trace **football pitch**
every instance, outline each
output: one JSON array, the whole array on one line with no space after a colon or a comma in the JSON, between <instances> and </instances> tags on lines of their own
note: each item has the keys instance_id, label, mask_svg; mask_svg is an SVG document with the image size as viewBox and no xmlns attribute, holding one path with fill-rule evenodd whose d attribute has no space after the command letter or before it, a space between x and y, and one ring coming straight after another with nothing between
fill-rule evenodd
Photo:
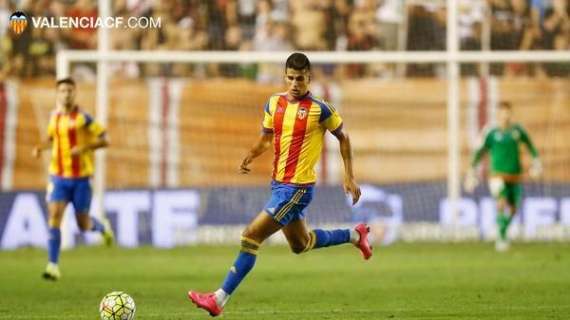
<instances>
[{"instance_id":1,"label":"football pitch","mask_svg":"<svg viewBox=\"0 0 570 320\"><path fill-rule=\"evenodd\" d=\"M222 319L452 319L570 319L570 246L566 244L515 244L508 253L497 254L490 243L463 243L459 244L400 244L376 249L373 259L364 263L357 250L348 246L316 250L307 254L295 256L286 247L276 246L262 247L255 267L229 302ZM238 246L199 246L164 250L148 248L132 249L81 248L63 253L61 262L62 278L58 283L47 282L40 278L46 258L45 251L29 249L0 253L0 319L98 319L98 303L106 293L116 290L126 291L134 298L137 306L136 319L210 319L209 315L198 309L186 299L187 289L208 290L217 288L231 265L238 250Z\"/></svg>"}]
</instances>

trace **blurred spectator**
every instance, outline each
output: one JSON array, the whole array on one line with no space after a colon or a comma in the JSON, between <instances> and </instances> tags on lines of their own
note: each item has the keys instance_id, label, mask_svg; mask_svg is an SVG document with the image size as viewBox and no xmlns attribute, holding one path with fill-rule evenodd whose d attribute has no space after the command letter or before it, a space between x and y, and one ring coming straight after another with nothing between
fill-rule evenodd
<instances>
[{"instance_id":1,"label":"blurred spectator","mask_svg":"<svg viewBox=\"0 0 570 320\"><path fill-rule=\"evenodd\" d=\"M240 27L238 25L234 25L229 27L226 31L225 36L225 50L238 51L240 47L242 40L242 35ZM241 75L240 68L239 64L222 64L220 67L220 72L222 76L229 77L237 77Z\"/></svg>"},{"instance_id":2,"label":"blurred spectator","mask_svg":"<svg viewBox=\"0 0 570 320\"><path fill-rule=\"evenodd\" d=\"M257 0L238 0L237 7L239 24L242 31L243 38L249 40L253 39L255 33L256 11Z\"/></svg>"},{"instance_id":3,"label":"blurred spectator","mask_svg":"<svg viewBox=\"0 0 570 320\"><path fill-rule=\"evenodd\" d=\"M545 49L554 49L556 40L559 37L569 37L570 29L569 11L570 7L566 0L552 0L552 6L545 9L544 13L543 30L543 39L542 44Z\"/></svg>"},{"instance_id":4,"label":"blurred spectator","mask_svg":"<svg viewBox=\"0 0 570 320\"><path fill-rule=\"evenodd\" d=\"M309 51L314 50L325 50L327 46L324 36L326 24L325 15L321 0L291 0L292 17L291 22L294 29L294 43L297 49Z\"/></svg>"},{"instance_id":5,"label":"blurred spectator","mask_svg":"<svg viewBox=\"0 0 570 320\"><path fill-rule=\"evenodd\" d=\"M485 0L460 0L458 7L459 12L458 19L458 33L460 41L460 50L482 50L483 24L485 17L485 9L486 7ZM461 74L473 76L477 74L478 64L461 64Z\"/></svg>"},{"instance_id":6,"label":"blurred spectator","mask_svg":"<svg viewBox=\"0 0 570 320\"><path fill-rule=\"evenodd\" d=\"M70 29L62 29L69 41L69 47L72 49L95 49L97 46L97 34L95 28L72 28ZM93 19L98 18L98 11L96 6L94 0L79 0L70 8L69 8L65 14L66 16L79 18L86 17ZM38 14L38 16L43 16L42 14Z\"/></svg>"},{"instance_id":7,"label":"blurred spectator","mask_svg":"<svg viewBox=\"0 0 570 320\"><path fill-rule=\"evenodd\" d=\"M359 51L382 50L445 50L445 1L421 0L410 2L398 0L117 0L112 2L113 16L161 18L161 29L139 29L119 28L111 30L111 48L115 50L251 50L264 51L317 50L344 50ZM492 50L529 50L534 49L567 50L569 28L569 0L459 0L459 30L461 50L481 50L486 40L482 37L482 26L488 13L490 29L489 45ZM18 1L0 0L0 76L9 72L14 75L35 77L54 74L55 53L62 48L83 49L95 49L97 45L96 29L57 29L32 32L30 27L19 37L9 31L9 16L16 10L22 10L32 16L51 17L69 16L95 18L98 13L95 0L24 0ZM177 76L203 75L244 76L243 67L230 66L175 64L147 64L139 66L134 63L113 64L114 72L129 77L160 75ZM351 65L346 68L349 77L376 76L387 66ZM274 72L265 66L247 66L248 77L274 82ZM492 65L493 74L527 74L531 71L520 65L510 63L506 68L501 65ZM432 65L408 65L408 75L434 76L439 70ZM462 64L463 74L476 74L476 67ZM90 66L82 72L89 77L94 77L94 67ZM555 75L554 64L549 64L544 70L549 75ZM399 34L406 35L405 42L398 44Z\"/></svg>"},{"instance_id":8,"label":"blurred spectator","mask_svg":"<svg viewBox=\"0 0 570 320\"><path fill-rule=\"evenodd\" d=\"M364 3L352 12L349 22L348 29L348 39L347 50L352 51L364 51L377 49L379 45L375 18L373 8ZM352 64L347 67L348 75L354 77L361 77L367 75L367 65L363 64Z\"/></svg>"},{"instance_id":9,"label":"blurred spectator","mask_svg":"<svg viewBox=\"0 0 570 320\"><path fill-rule=\"evenodd\" d=\"M446 14L445 8L434 5L424 6L416 5L410 7L409 16L408 36L407 41L407 49L413 51L428 50L445 50L446 46L446 31L445 18ZM437 73L433 64L410 64L406 73L410 76L433 76Z\"/></svg>"},{"instance_id":10,"label":"blurred spectator","mask_svg":"<svg viewBox=\"0 0 570 320\"><path fill-rule=\"evenodd\" d=\"M288 25L283 22L274 22L268 21L265 32L256 34L256 37L254 43L254 49L257 51L290 51L294 49L290 41L289 34L290 34ZM283 73L282 64L260 64L257 77L258 81L265 83L279 83L282 81Z\"/></svg>"},{"instance_id":11,"label":"blurred spectator","mask_svg":"<svg viewBox=\"0 0 570 320\"><path fill-rule=\"evenodd\" d=\"M377 11L376 12L376 17L379 23L378 26L382 41L382 48L386 50L393 51L399 49L398 34L399 27L403 20L403 2L399 0L381 0Z\"/></svg>"},{"instance_id":12,"label":"blurred spectator","mask_svg":"<svg viewBox=\"0 0 570 320\"><path fill-rule=\"evenodd\" d=\"M545 9L544 13L543 32L543 40L542 44L545 49L552 50L550 49L565 51L570 50L570 6L566 0L552 0L552 6ZM549 63L544 65L547 76L566 77L570 76L570 63L566 62L562 63Z\"/></svg>"},{"instance_id":13,"label":"blurred spectator","mask_svg":"<svg viewBox=\"0 0 570 320\"><path fill-rule=\"evenodd\" d=\"M463 50L481 50L482 24L485 17L485 4L484 0L460 0L458 7L459 13L458 17L459 23L458 28L458 32L460 40L460 48Z\"/></svg>"}]
</instances>

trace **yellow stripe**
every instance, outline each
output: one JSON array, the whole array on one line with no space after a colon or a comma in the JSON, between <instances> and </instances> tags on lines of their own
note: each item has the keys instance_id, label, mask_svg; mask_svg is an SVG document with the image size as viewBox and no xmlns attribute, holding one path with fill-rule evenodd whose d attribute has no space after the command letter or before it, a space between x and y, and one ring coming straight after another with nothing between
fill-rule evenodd
<instances>
[{"instance_id":1,"label":"yellow stripe","mask_svg":"<svg viewBox=\"0 0 570 320\"><path fill-rule=\"evenodd\" d=\"M289 202L284 206L281 209L275 216L275 220L279 221L280 220L288 213L293 206L295 204L300 200L305 192L305 189L299 189Z\"/></svg>"},{"instance_id":2,"label":"yellow stripe","mask_svg":"<svg viewBox=\"0 0 570 320\"><path fill-rule=\"evenodd\" d=\"M299 189L296 193L288 203L284 206L281 209L275 216L275 219L278 221L282 219L290 210L293 206L293 205L299 201L302 196L304 189Z\"/></svg>"},{"instance_id":3,"label":"yellow stripe","mask_svg":"<svg viewBox=\"0 0 570 320\"><path fill-rule=\"evenodd\" d=\"M257 250L250 249L248 248L243 248L242 246L241 251L244 252L249 253L255 255L257 255Z\"/></svg>"},{"instance_id":4,"label":"yellow stripe","mask_svg":"<svg viewBox=\"0 0 570 320\"><path fill-rule=\"evenodd\" d=\"M72 176L72 172L71 163L72 161L70 151L70 144L68 132L70 119L68 114L60 116L59 135L60 139L59 140L61 151L62 159L61 159L63 166L63 175L66 177Z\"/></svg>"},{"instance_id":5,"label":"yellow stripe","mask_svg":"<svg viewBox=\"0 0 570 320\"><path fill-rule=\"evenodd\" d=\"M282 133L280 143L280 154L279 161L277 164L277 173L275 179L280 182L284 177L286 164L292 139L292 136L298 108L299 103L289 103L286 110L284 117L283 116Z\"/></svg>"},{"instance_id":6,"label":"yellow stripe","mask_svg":"<svg viewBox=\"0 0 570 320\"><path fill-rule=\"evenodd\" d=\"M244 236L242 236L241 239L241 241L246 241L259 247L260 246L262 245L258 242L254 240Z\"/></svg>"},{"instance_id":7,"label":"yellow stripe","mask_svg":"<svg viewBox=\"0 0 570 320\"><path fill-rule=\"evenodd\" d=\"M291 183L296 183L300 184L313 183L317 180L316 175L315 167L321 156L322 149L325 131L323 127L318 127L318 129L307 130L304 138L295 172L295 174L291 180ZM318 116L316 113L315 116L310 115L308 127L317 126L318 124ZM312 107L310 111L316 110L321 108Z\"/></svg>"}]
</instances>

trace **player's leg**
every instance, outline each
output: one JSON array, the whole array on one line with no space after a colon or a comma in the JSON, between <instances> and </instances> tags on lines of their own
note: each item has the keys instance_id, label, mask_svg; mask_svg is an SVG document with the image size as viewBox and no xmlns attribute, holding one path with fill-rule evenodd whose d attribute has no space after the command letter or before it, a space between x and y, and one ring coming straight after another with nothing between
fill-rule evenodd
<instances>
[{"instance_id":1,"label":"player's leg","mask_svg":"<svg viewBox=\"0 0 570 320\"><path fill-rule=\"evenodd\" d=\"M272 216L277 222L284 226L283 231L293 252L298 254L312 249L338 245L351 242L360 249L365 259L369 259L372 253L367 237L369 229L366 225L360 224L354 230L346 229L328 230L316 229L309 231L304 220L305 210L310 203L313 197L314 187L310 187L290 189L290 195L291 201L285 205L273 211Z\"/></svg>"},{"instance_id":2,"label":"player's leg","mask_svg":"<svg viewBox=\"0 0 570 320\"><path fill-rule=\"evenodd\" d=\"M508 228L512 221L517 211L517 206L521 198L522 192L522 188L520 184L507 183L501 193L499 198L497 202L498 214L497 220L499 228L499 234L502 240L507 240L507 234Z\"/></svg>"},{"instance_id":3,"label":"player's leg","mask_svg":"<svg viewBox=\"0 0 570 320\"><path fill-rule=\"evenodd\" d=\"M503 212L508 212L508 215L504 222L504 229L503 234L504 232L503 239L508 242L508 229L516 214L518 209L518 204L520 203L522 196L522 188L521 184L515 183L508 183L505 188L506 190L504 200L504 204L505 208Z\"/></svg>"},{"instance_id":4,"label":"player's leg","mask_svg":"<svg viewBox=\"0 0 570 320\"><path fill-rule=\"evenodd\" d=\"M222 284L220 288L213 293L207 293L203 294L192 291L188 292L189 297L193 303L209 312L211 316L216 316L220 314L231 295L250 271L255 264L257 252L262 242L283 227L278 223L269 215L263 211L258 214L256 218L246 227L242 234L240 251L235 261Z\"/></svg>"},{"instance_id":5,"label":"player's leg","mask_svg":"<svg viewBox=\"0 0 570 320\"><path fill-rule=\"evenodd\" d=\"M372 254L372 248L368 242L368 238L369 228L363 224L359 224L355 229L338 229L332 230L314 229L309 232L304 219L300 218L292 221L288 224L282 230L288 242L291 249L294 253L299 254L314 249L338 245L347 243L351 243L360 249L365 259L369 259Z\"/></svg>"},{"instance_id":6,"label":"player's leg","mask_svg":"<svg viewBox=\"0 0 570 320\"><path fill-rule=\"evenodd\" d=\"M109 224L101 221L95 217L89 215L89 211L92 197L92 189L88 178L74 180L73 191L73 197L72 201L76 214L76 218L79 229L83 232L93 231L94 232L98 232L102 234L106 245L112 245L114 238L112 230Z\"/></svg>"},{"instance_id":7,"label":"player's leg","mask_svg":"<svg viewBox=\"0 0 570 320\"><path fill-rule=\"evenodd\" d=\"M494 197L496 201L497 213L496 221L498 230L498 234L497 239L495 245L497 251L504 251L508 249L508 245L506 237L507 235L507 228L510 221L510 215L507 211L507 201L508 191L506 187L506 183L504 181L501 177L492 177L489 181L489 188L493 197Z\"/></svg>"},{"instance_id":8,"label":"player's leg","mask_svg":"<svg viewBox=\"0 0 570 320\"><path fill-rule=\"evenodd\" d=\"M61 275L59 269L59 259L61 247L61 225L66 207L69 200L69 190L63 179L52 177L50 177L50 181L48 184L46 197L48 209L48 225L49 229L48 246L48 263L42 277L48 280L55 280L59 279Z\"/></svg>"}]
</instances>

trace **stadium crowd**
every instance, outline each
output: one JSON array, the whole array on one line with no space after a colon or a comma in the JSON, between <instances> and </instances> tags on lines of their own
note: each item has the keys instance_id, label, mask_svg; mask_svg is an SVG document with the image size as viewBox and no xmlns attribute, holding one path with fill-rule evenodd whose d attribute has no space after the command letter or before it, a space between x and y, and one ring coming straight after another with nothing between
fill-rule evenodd
<instances>
[{"instance_id":1,"label":"stadium crowd","mask_svg":"<svg viewBox=\"0 0 570 320\"><path fill-rule=\"evenodd\" d=\"M444 0L174 0L112 0L112 16L132 16L161 17L161 29L111 29L111 48L117 50L229 50L252 51L326 50L343 51L376 50L445 50L446 10ZM536 50L570 50L570 0L459 0L459 32L462 50ZM29 16L61 17L96 17L98 13L96 0L18 0L0 0L0 79L7 76L32 77L55 74L55 53L61 49L95 49L97 45L97 29L69 29L27 28L22 35L17 36L9 30L9 17L16 10L24 11ZM259 77L259 66L241 66L229 65L201 67L186 65L140 65L127 62L113 67L126 77L137 77L143 75L165 75L182 76L193 74ZM491 66L493 74L566 76L570 73L568 64L550 64L535 66L514 64ZM347 77L374 76L378 69L368 65L353 65L346 69ZM435 75L433 66L409 66L407 75ZM476 72L476 68L465 68L464 72ZM93 66L87 66L84 74L89 74ZM486 25L489 32L486 38Z\"/></svg>"}]
</instances>

